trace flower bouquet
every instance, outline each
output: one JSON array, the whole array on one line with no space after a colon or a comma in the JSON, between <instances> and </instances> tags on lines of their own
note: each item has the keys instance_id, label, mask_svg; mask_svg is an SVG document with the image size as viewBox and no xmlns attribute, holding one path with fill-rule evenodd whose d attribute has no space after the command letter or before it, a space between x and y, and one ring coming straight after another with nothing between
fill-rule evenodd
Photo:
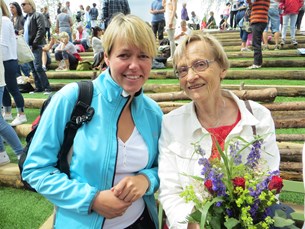
<instances>
[{"instance_id":1,"label":"flower bouquet","mask_svg":"<svg viewBox=\"0 0 305 229\"><path fill-rule=\"evenodd\" d=\"M218 143L215 144L222 160L205 158L205 153L200 146L198 142L193 144L196 152L200 154L199 164L202 168L201 173L202 176L191 176L195 181L194 185L189 185L180 195L187 202L193 201L195 207L193 213L188 216L187 222L200 224L200 229L241 228L279 228L283 227L288 228L297 228L294 223L285 212L279 209L275 210L274 206L278 204L276 195L280 192L283 186L282 178L279 175L279 171L268 171L266 163L261 157L263 137L256 137L253 142L246 142L242 137L238 137L225 144L223 151ZM246 160L243 164L241 153L248 147L252 148Z\"/></svg>"}]
</instances>

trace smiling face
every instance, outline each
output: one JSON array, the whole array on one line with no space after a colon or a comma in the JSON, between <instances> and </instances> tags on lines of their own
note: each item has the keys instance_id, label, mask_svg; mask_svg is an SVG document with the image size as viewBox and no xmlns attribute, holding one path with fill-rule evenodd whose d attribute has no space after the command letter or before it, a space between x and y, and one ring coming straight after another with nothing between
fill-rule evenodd
<instances>
[{"instance_id":1,"label":"smiling face","mask_svg":"<svg viewBox=\"0 0 305 229\"><path fill-rule=\"evenodd\" d=\"M198 40L199 41L194 41L188 44L183 55L182 59L177 61L177 68L184 66L191 66L195 63L201 60L206 60L213 61L209 65L209 67L203 71L195 71L190 67L186 76L179 79L181 87L190 98L195 102L203 102L219 93L220 93L220 84L221 80L225 77L227 71L225 69L221 68L215 57L211 49L212 49L206 42Z\"/></svg>"},{"instance_id":2,"label":"smiling face","mask_svg":"<svg viewBox=\"0 0 305 229\"><path fill-rule=\"evenodd\" d=\"M152 65L152 58L146 53L139 48L135 46L131 46L127 44L123 40L116 39L109 55L105 54L105 63L109 66L112 78L127 92L131 95L133 95L140 90L148 78L149 76Z\"/></svg>"}]
</instances>

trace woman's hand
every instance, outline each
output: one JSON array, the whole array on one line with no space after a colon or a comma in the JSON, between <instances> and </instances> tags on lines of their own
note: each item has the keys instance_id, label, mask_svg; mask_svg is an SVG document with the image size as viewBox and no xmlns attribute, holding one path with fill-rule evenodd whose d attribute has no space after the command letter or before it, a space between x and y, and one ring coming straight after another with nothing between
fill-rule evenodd
<instances>
[{"instance_id":1,"label":"woman's hand","mask_svg":"<svg viewBox=\"0 0 305 229\"><path fill-rule=\"evenodd\" d=\"M145 193L149 186L149 183L146 177L146 176L140 174L140 175L133 176L129 176L124 178L115 186L111 189L116 197L117 197L121 200L131 203L142 197Z\"/></svg>"},{"instance_id":2,"label":"woman's hand","mask_svg":"<svg viewBox=\"0 0 305 229\"><path fill-rule=\"evenodd\" d=\"M102 191L98 194L94 200L92 207L92 210L108 219L114 218L123 215L127 209L131 204L130 202L126 202L122 200L115 196L113 191L109 190L105 190L107 191Z\"/></svg>"}]
</instances>

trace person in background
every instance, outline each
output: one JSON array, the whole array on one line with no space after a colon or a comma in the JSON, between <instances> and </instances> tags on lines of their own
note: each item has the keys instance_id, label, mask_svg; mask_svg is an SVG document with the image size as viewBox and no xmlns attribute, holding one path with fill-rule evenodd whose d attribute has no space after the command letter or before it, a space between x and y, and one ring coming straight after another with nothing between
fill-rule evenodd
<instances>
[{"instance_id":1,"label":"person in background","mask_svg":"<svg viewBox=\"0 0 305 229\"><path fill-rule=\"evenodd\" d=\"M67 32L69 35L69 40L72 41L72 28L73 24L72 17L67 13L67 9L66 7L62 7L61 11L62 11L58 16L57 14L56 23L56 30L55 28L56 33Z\"/></svg>"},{"instance_id":2,"label":"person in background","mask_svg":"<svg viewBox=\"0 0 305 229\"><path fill-rule=\"evenodd\" d=\"M230 2L227 2L224 9L223 10L223 17L225 20L226 24L228 24L228 21L226 20L228 20L230 16L231 4Z\"/></svg>"},{"instance_id":3,"label":"person in background","mask_svg":"<svg viewBox=\"0 0 305 229\"><path fill-rule=\"evenodd\" d=\"M61 13L61 11L62 3L60 2L58 2L57 9L56 13L57 11L57 15Z\"/></svg>"},{"instance_id":4,"label":"person in background","mask_svg":"<svg viewBox=\"0 0 305 229\"><path fill-rule=\"evenodd\" d=\"M246 10L244 13L243 17L240 20L238 24L238 25L240 28L241 47L241 52L246 52L251 51L248 47L248 41L247 43L248 37L248 35L252 32L246 31L246 28L244 28L244 21L245 21L249 22L250 18L250 14L251 14L250 10Z\"/></svg>"},{"instance_id":5,"label":"person in background","mask_svg":"<svg viewBox=\"0 0 305 229\"><path fill-rule=\"evenodd\" d=\"M11 20L13 23L16 35L23 35L24 29L24 25L25 19L22 13L22 10L20 6L17 2L13 2L11 3L10 4ZM17 74L16 78L17 77L22 75L21 72L22 71L25 77L30 77L30 71L31 71L29 63L25 63L23 64L18 65Z\"/></svg>"},{"instance_id":6,"label":"person in background","mask_svg":"<svg viewBox=\"0 0 305 229\"><path fill-rule=\"evenodd\" d=\"M78 24L76 28L76 32L75 39L73 42L74 45L79 44L81 44L86 51L89 49L90 44L89 35L86 30L85 31L82 24Z\"/></svg>"},{"instance_id":7,"label":"person in background","mask_svg":"<svg viewBox=\"0 0 305 229\"><path fill-rule=\"evenodd\" d=\"M69 37L68 33L62 31L59 35L60 41L59 45L55 48L55 60L57 61L58 67L55 71L64 71L75 70L77 66L78 62L78 57L77 59L78 54L77 50L73 43L69 41ZM60 64L62 60L63 60L65 64L66 65L62 66Z\"/></svg>"},{"instance_id":8,"label":"person in background","mask_svg":"<svg viewBox=\"0 0 305 229\"><path fill-rule=\"evenodd\" d=\"M214 17L214 12L212 11L209 12L210 16L208 20L206 28L208 29L212 29L216 28L216 21Z\"/></svg>"},{"instance_id":9,"label":"person in background","mask_svg":"<svg viewBox=\"0 0 305 229\"><path fill-rule=\"evenodd\" d=\"M73 14L70 8L70 1L66 1L65 5L66 11L67 9L67 13L72 19Z\"/></svg>"},{"instance_id":10,"label":"person in background","mask_svg":"<svg viewBox=\"0 0 305 229\"><path fill-rule=\"evenodd\" d=\"M23 152L23 147L17 135L15 130L3 119L2 113L0 113L0 136L1 134L0 143L0 166L7 164L11 161L8 155L5 150L5 148L3 143L3 139L11 146L18 159L19 159L21 155ZM3 49L0 53L0 107L2 107L2 98L5 86L5 82L4 71L3 61L2 57ZM9 12L4 0L0 0L0 36L2 41L2 11L6 13L3 14L9 16Z\"/></svg>"},{"instance_id":11,"label":"person in background","mask_svg":"<svg viewBox=\"0 0 305 229\"><path fill-rule=\"evenodd\" d=\"M104 29L103 31L100 27L96 26L97 27L92 28L92 47L94 54L94 60L92 66L92 68L95 68L99 70L102 70L105 64L104 59L104 52L103 47L102 36L104 33Z\"/></svg>"},{"instance_id":12,"label":"person in background","mask_svg":"<svg viewBox=\"0 0 305 229\"><path fill-rule=\"evenodd\" d=\"M165 16L166 26L166 30L170 44L170 56L167 60L168 62L172 62L173 56L176 46L174 36L175 36L176 22L176 16L175 18L177 8L177 4L178 0L163 0L163 4L165 7Z\"/></svg>"},{"instance_id":13,"label":"person in background","mask_svg":"<svg viewBox=\"0 0 305 229\"><path fill-rule=\"evenodd\" d=\"M2 6L1 4L2 10L1 47L3 62L5 83L6 85L3 92L3 102L3 115L7 121L13 119L12 115L11 94L16 104L17 114L16 118L12 121L11 125L16 126L21 124L27 122L27 118L24 112L24 99L19 90L17 83L17 71L18 67L17 52L17 48L16 37L14 27L9 17L10 17L9 11L5 3Z\"/></svg>"},{"instance_id":14,"label":"person in background","mask_svg":"<svg viewBox=\"0 0 305 229\"><path fill-rule=\"evenodd\" d=\"M51 36L50 27L51 29L51 23L52 25L50 18L49 11L48 13L48 8L46 5L43 9L43 13L45 25L46 34L48 41L49 42L50 42Z\"/></svg>"},{"instance_id":15,"label":"person in background","mask_svg":"<svg viewBox=\"0 0 305 229\"><path fill-rule=\"evenodd\" d=\"M173 66L181 87L192 102L174 110L163 116L161 135L159 141L159 168L158 172L160 179L159 199L165 211L169 228L189 229L200 228L197 224L182 223L192 211L194 206L193 202L186 203L184 199L179 195L187 186L193 183L192 175L200 177L201 168L197 161L203 156L194 153L193 143L197 143L205 153L204 157L210 160L220 160L220 155L217 149L218 144L224 151L224 144L230 142L231 138L241 137L247 142L252 142L256 136L265 136L264 141L261 146L263 150L261 156L271 171L279 169L280 155L276 140L274 121L269 110L255 101L248 101L252 111L247 108L246 103L230 91L221 89L221 82L226 76L229 66L229 60L220 42L210 34L195 30L188 38L178 45L174 55ZM252 145L241 152L241 160L246 161ZM256 135L253 130L252 126L256 127ZM196 184L193 185L196 191Z\"/></svg>"},{"instance_id":16,"label":"person in background","mask_svg":"<svg viewBox=\"0 0 305 229\"><path fill-rule=\"evenodd\" d=\"M270 0L257 0L252 3L252 0L247 0L247 2L251 11L250 21L252 29L252 45L254 53L254 64L247 68L250 69L256 69L261 68L263 62L262 47L263 36L263 32L267 26L268 20L268 12L270 4Z\"/></svg>"},{"instance_id":17,"label":"person in background","mask_svg":"<svg viewBox=\"0 0 305 229\"><path fill-rule=\"evenodd\" d=\"M192 11L191 14L191 22L190 27L194 30L199 30L200 28L200 20L197 15L196 15L194 11Z\"/></svg>"},{"instance_id":18,"label":"person in background","mask_svg":"<svg viewBox=\"0 0 305 229\"><path fill-rule=\"evenodd\" d=\"M305 0L304 3L300 10L299 11L296 23L296 27L298 31L300 31L302 22L303 14L304 16L305 6Z\"/></svg>"},{"instance_id":19,"label":"person in background","mask_svg":"<svg viewBox=\"0 0 305 229\"><path fill-rule=\"evenodd\" d=\"M101 228L105 229L122 228L130 229L135 228L153 229L158 228L158 217L154 193L158 190L159 180L157 172L158 161L158 139L160 135L161 123L163 113L158 104L143 93L143 85L149 79L153 59L156 55L157 51L154 35L149 25L137 16L118 14L112 20L104 34L103 41L106 62L109 67L97 79L93 80L93 95L91 106L95 111L92 120L80 128L75 136L70 169L71 179L56 168L57 156L63 140L64 131L66 122L70 120L70 116L78 95L78 88L76 83L69 84L53 96L40 121L39 127L32 141L24 167L22 176L28 183L57 207L54 223L54 228L64 228L68 225L72 228ZM40 141L47 138L49 141Z\"/></svg>"},{"instance_id":20,"label":"person in background","mask_svg":"<svg viewBox=\"0 0 305 229\"><path fill-rule=\"evenodd\" d=\"M296 46L297 46L298 42L297 42L295 37L296 27L295 27L299 11L303 5L304 4L304 0L281 0L279 6L283 11L283 22L281 36L281 40L282 38L280 45L283 46L286 44L286 36L288 25L288 21L290 21L290 35L291 43Z\"/></svg>"},{"instance_id":21,"label":"person in background","mask_svg":"<svg viewBox=\"0 0 305 229\"><path fill-rule=\"evenodd\" d=\"M83 22L84 20L85 10L82 4L81 6L80 4L79 9L76 13L76 17L75 18L78 23Z\"/></svg>"},{"instance_id":22,"label":"person in background","mask_svg":"<svg viewBox=\"0 0 305 229\"><path fill-rule=\"evenodd\" d=\"M176 44L178 44L182 42L185 37L186 37L190 34L192 30L187 27L187 22L185 20L181 20L180 24L180 28L176 29L175 40Z\"/></svg>"},{"instance_id":23,"label":"person in background","mask_svg":"<svg viewBox=\"0 0 305 229\"><path fill-rule=\"evenodd\" d=\"M275 50L279 50L280 48L279 44L280 34L280 23L279 4L279 0L270 0L270 6L268 12L268 23L263 33L263 41L264 45L263 46L263 50L267 50L269 49L268 44L268 27L270 24L272 35L273 33L275 44Z\"/></svg>"},{"instance_id":24,"label":"person in background","mask_svg":"<svg viewBox=\"0 0 305 229\"><path fill-rule=\"evenodd\" d=\"M94 56L100 52L103 52L102 37L102 36L104 33L104 32L100 27L96 26L93 28L92 29L92 47L94 55Z\"/></svg>"},{"instance_id":25,"label":"person in background","mask_svg":"<svg viewBox=\"0 0 305 229\"><path fill-rule=\"evenodd\" d=\"M186 9L187 4L185 3L182 4L181 16L181 20L189 21L189 18L187 8Z\"/></svg>"},{"instance_id":26,"label":"person in background","mask_svg":"<svg viewBox=\"0 0 305 229\"><path fill-rule=\"evenodd\" d=\"M102 6L102 21L104 22L106 31L107 27L111 20L114 15L118 13L122 13L126 15L129 14L130 14L130 7L128 1L129 0L115 0L117 1L109 0L104 0Z\"/></svg>"},{"instance_id":27,"label":"person in background","mask_svg":"<svg viewBox=\"0 0 305 229\"><path fill-rule=\"evenodd\" d=\"M164 14L165 10L163 5L162 0L155 0L151 3L151 7L150 12L152 15L152 20L151 22L152 28L156 38L158 38L159 43L160 42L162 41L164 37L165 19Z\"/></svg>"},{"instance_id":28,"label":"person in background","mask_svg":"<svg viewBox=\"0 0 305 229\"><path fill-rule=\"evenodd\" d=\"M36 6L33 0L22 0L21 4L23 11L26 15L26 18L24 28L24 38L31 48L35 58L34 61L29 63L34 77L35 87L35 91L29 93L43 92L45 95L49 95L51 92L51 88L46 74L42 67L42 48L45 44L45 33L44 16L40 13L36 11Z\"/></svg>"},{"instance_id":29,"label":"person in background","mask_svg":"<svg viewBox=\"0 0 305 229\"><path fill-rule=\"evenodd\" d=\"M93 27L97 26L97 20L99 13L98 14L98 9L96 7L96 3L93 3L92 6L93 6L89 11L89 13L91 21L91 27Z\"/></svg>"},{"instance_id":30,"label":"person in background","mask_svg":"<svg viewBox=\"0 0 305 229\"><path fill-rule=\"evenodd\" d=\"M84 15L85 19L86 27L85 25L86 29L88 29L90 32L91 28L91 22L89 21L91 21L89 13L90 9L90 7L88 4L85 9L85 17Z\"/></svg>"},{"instance_id":31,"label":"person in background","mask_svg":"<svg viewBox=\"0 0 305 229\"><path fill-rule=\"evenodd\" d=\"M230 7L231 5L230 12L230 26L229 30L236 29L237 26L236 15L238 11L238 0L230 0Z\"/></svg>"}]
</instances>

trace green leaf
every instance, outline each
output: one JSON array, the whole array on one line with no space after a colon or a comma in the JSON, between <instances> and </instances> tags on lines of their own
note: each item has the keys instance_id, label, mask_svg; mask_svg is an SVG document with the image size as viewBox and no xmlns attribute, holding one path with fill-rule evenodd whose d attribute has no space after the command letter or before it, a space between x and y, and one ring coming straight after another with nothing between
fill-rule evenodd
<instances>
[{"instance_id":1,"label":"green leaf","mask_svg":"<svg viewBox=\"0 0 305 229\"><path fill-rule=\"evenodd\" d=\"M287 219L280 217L276 216L272 219L274 219L274 225L275 227L279 227L282 228L280 227L290 226L294 224L294 221L291 219Z\"/></svg>"},{"instance_id":2,"label":"green leaf","mask_svg":"<svg viewBox=\"0 0 305 229\"><path fill-rule=\"evenodd\" d=\"M200 228L204 228L209 210L212 205L217 202L222 202L223 200L222 198L218 197L215 198L211 201L206 202L206 203L203 207L202 209L198 209L202 212L201 213Z\"/></svg>"},{"instance_id":3,"label":"green leaf","mask_svg":"<svg viewBox=\"0 0 305 229\"><path fill-rule=\"evenodd\" d=\"M283 210L279 209L278 209L276 210L275 211L275 217L279 217L285 219L287 219L287 215Z\"/></svg>"},{"instance_id":4,"label":"green leaf","mask_svg":"<svg viewBox=\"0 0 305 229\"><path fill-rule=\"evenodd\" d=\"M240 223L239 220L238 220L234 218L230 218L223 224L227 227L225 228L231 229L238 225Z\"/></svg>"}]
</instances>

